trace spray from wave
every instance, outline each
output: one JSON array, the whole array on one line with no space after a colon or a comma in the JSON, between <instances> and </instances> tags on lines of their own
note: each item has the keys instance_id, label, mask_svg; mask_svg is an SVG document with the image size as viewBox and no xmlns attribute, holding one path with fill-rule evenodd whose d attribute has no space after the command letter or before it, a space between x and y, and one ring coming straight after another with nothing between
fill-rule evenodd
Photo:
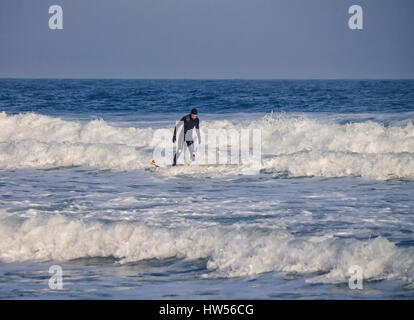
<instances>
[{"instance_id":1,"label":"spray from wave","mask_svg":"<svg viewBox=\"0 0 414 320\"><path fill-rule=\"evenodd\" d=\"M260 119L234 123L224 120L202 122L202 135L207 134L209 129L261 129L262 159L261 172L292 177L312 176L327 177L358 176L371 179L414 178L414 127L412 121L386 126L378 122L370 121L342 124L332 121L307 117L282 114L271 114ZM32 113L8 116L3 111L0 115L0 168L47 168L54 167L87 166L102 169L125 170L149 169L154 149L160 141L154 136L155 128L124 128L112 126L102 120L94 120L84 124ZM194 165L170 170L159 169L160 174L172 175L187 173L196 173L210 175L241 174L246 167L242 166L220 166ZM228 145L228 139L218 140L218 146Z\"/></svg>"},{"instance_id":2,"label":"spray from wave","mask_svg":"<svg viewBox=\"0 0 414 320\"><path fill-rule=\"evenodd\" d=\"M160 259L174 257L182 259L206 259L206 277L216 276L233 277L254 275L267 272L278 271L290 274L310 274L307 281L318 283L339 283L349 281L349 266L358 265L363 269L365 280L400 279L411 283L414 279L414 248L399 248L384 238L378 238L367 241L318 237L296 237L286 232L271 230L262 230L235 225L226 227L222 226L170 228L149 226L135 222L106 222L74 220L59 215L51 217L39 216L27 219L3 218L0 222L0 261L6 262L27 261L44 261L53 260L58 261L92 257L114 257L121 263L135 262L153 258Z\"/></svg>"}]
</instances>

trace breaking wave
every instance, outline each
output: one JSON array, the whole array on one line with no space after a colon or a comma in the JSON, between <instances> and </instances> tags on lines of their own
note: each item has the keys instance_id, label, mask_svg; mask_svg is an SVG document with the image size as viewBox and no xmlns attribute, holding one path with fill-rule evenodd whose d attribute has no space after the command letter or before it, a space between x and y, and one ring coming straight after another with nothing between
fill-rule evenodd
<instances>
[{"instance_id":1,"label":"breaking wave","mask_svg":"<svg viewBox=\"0 0 414 320\"><path fill-rule=\"evenodd\" d=\"M113 257L120 263L137 262L146 259L160 259L174 257L182 259L206 259L206 277L216 276L233 277L254 275L278 270L287 274L308 274L307 281L318 283L339 283L349 281L349 266L358 265L363 269L364 279L370 280L391 279L398 279L412 283L414 279L414 247L398 247L384 238L377 238L366 241L351 239L340 239L332 237L296 237L286 232L245 227L236 225L226 227L222 226L169 228L151 226L136 222L105 222L76 220L59 215L54 217L38 216L26 219L8 217L0 220L0 261L5 262L40 261L63 261L80 258L97 257Z\"/></svg>"},{"instance_id":2,"label":"breaking wave","mask_svg":"<svg viewBox=\"0 0 414 320\"><path fill-rule=\"evenodd\" d=\"M412 121L400 122L389 126L373 121L355 122L343 124L337 122L303 116L280 114L271 114L257 120L250 120L234 123L226 120L202 121L202 132L203 140L209 129L261 129L262 157L261 172L292 177L307 176L329 177L360 176L371 179L405 178L414 179L414 127ZM150 162L153 157L153 150L160 141L154 134L157 130L153 128L117 127L102 120L94 120L84 123L31 113L9 116L4 111L0 115L0 169L19 168L38 168L86 166L102 169L125 170L139 170L151 168ZM168 170L161 168L159 173L169 175L188 173L197 173L210 175L221 174L241 174L249 165L227 166L192 165ZM228 145L228 140L224 139L217 144Z\"/></svg>"}]
</instances>

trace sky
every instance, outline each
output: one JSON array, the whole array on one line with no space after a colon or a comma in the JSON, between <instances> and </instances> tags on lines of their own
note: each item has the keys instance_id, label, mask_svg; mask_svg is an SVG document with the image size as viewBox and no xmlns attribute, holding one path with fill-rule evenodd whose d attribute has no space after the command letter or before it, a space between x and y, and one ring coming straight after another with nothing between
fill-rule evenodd
<instances>
[{"instance_id":1,"label":"sky","mask_svg":"<svg viewBox=\"0 0 414 320\"><path fill-rule=\"evenodd\" d=\"M110 0L0 0L0 77L25 78L163 78L186 79L339 79L345 78L384 79L414 79L414 0L408 0ZM356 4L363 8L363 30L352 30L348 27L349 7ZM49 8L53 5L60 5L63 10L63 30L49 30Z\"/></svg>"}]
</instances>

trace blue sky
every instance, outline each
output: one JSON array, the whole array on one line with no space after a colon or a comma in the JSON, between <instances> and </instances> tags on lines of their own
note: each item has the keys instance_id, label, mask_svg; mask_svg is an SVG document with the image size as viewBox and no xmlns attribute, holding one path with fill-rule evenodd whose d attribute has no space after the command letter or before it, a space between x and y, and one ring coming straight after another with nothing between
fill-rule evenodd
<instances>
[{"instance_id":1,"label":"blue sky","mask_svg":"<svg viewBox=\"0 0 414 320\"><path fill-rule=\"evenodd\" d=\"M414 78L414 0L187 0L0 0L0 77L61 78L203 78L223 79L244 78L250 79L385 78ZM364 9L364 30L350 30L348 26L348 8L355 3ZM63 30L49 30L49 6L59 4L63 9Z\"/></svg>"}]
</instances>

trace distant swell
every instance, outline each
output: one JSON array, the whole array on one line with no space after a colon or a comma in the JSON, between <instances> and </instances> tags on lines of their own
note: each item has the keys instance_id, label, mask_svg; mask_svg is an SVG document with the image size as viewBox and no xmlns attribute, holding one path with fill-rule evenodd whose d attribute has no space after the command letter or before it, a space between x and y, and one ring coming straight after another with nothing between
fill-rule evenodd
<instances>
[{"instance_id":1,"label":"distant swell","mask_svg":"<svg viewBox=\"0 0 414 320\"><path fill-rule=\"evenodd\" d=\"M114 257L121 263L135 262L155 258L160 259L172 257L184 259L206 259L206 277L218 275L228 277L254 275L266 272L278 271L290 274L311 274L307 281L319 283L337 283L349 281L349 266L357 265L363 268L364 279L378 280L395 278L412 283L414 279L414 248L399 248L384 238L378 238L367 241L318 237L295 237L286 232L259 230L255 228L242 228L235 226L222 227L214 226L202 228L188 227L170 229L127 222L85 222L81 220L71 220L62 216L46 217L39 216L23 220L9 217L0 220L0 261L4 262L64 260L92 257Z\"/></svg>"},{"instance_id":2,"label":"distant swell","mask_svg":"<svg viewBox=\"0 0 414 320\"><path fill-rule=\"evenodd\" d=\"M414 127L411 121L388 126L372 121L342 124L327 120L280 114L266 116L258 120L250 120L243 123L234 123L224 120L202 121L202 133L204 137L208 129L226 128L231 129L262 129L262 167L260 172L291 177L311 176L326 177L361 176L368 179L414 178ZM7 116L4 112L0 114L0 168L42 168L76 166L88 166L102 169L125 170L149 169L153 150L157 143L153 136L156 129L150 128L123 128L112 126L102 120L94 120L85 124L32 113ZM247 165L231 166L219 166L197 165L169 170L159 169L160 174L171 175L187 173L192 174L196 173L208 175L241 174ZM218 142L227 145L227 141Z\"/></svg>"}]
</instances>

